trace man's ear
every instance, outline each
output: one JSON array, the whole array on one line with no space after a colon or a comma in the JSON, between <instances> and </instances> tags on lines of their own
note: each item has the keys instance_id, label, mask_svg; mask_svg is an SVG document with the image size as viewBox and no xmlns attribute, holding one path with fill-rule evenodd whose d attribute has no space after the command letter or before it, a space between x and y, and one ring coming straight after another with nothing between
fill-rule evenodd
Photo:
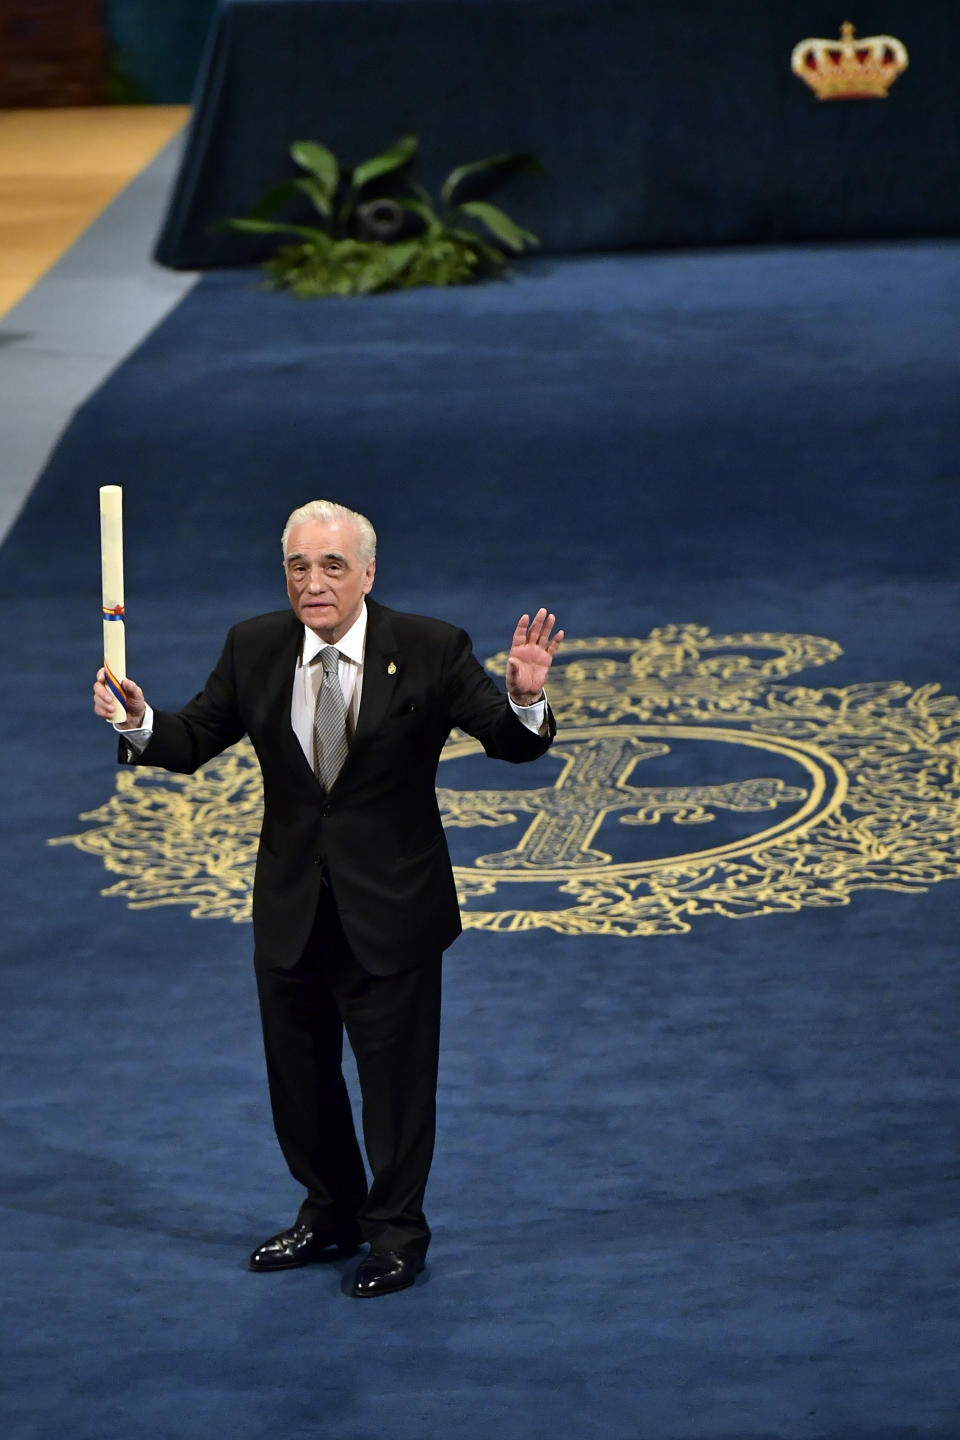
<instances>
[{"instance_id":1,"label":"man's ear","mask_svg":"<svg viewBox=\"0 0 960 1440\"><path fill-rule=\"evenodd\" d=\"M368 562L366 569L363 594L369 593L374 581L376 566L376 561L375 557Z\"/></svg>"}]
</instances>

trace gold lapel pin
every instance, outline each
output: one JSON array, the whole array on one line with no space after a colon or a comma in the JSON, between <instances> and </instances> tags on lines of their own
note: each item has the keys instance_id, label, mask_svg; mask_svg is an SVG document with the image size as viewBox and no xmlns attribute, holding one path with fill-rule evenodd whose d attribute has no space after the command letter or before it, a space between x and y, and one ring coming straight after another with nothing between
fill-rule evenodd
<instances>
[{"instance_id":1,"label":"gold lapel pin","mask_svg":"<svg viewBox=\"0 0 960 1440\"><path fill-rule=\"evenodd\" d=\"M394 661L390 661L387 667L387 674L391 676L395 675L397 672L397 667Z\"/></svg>"}]
</instances>

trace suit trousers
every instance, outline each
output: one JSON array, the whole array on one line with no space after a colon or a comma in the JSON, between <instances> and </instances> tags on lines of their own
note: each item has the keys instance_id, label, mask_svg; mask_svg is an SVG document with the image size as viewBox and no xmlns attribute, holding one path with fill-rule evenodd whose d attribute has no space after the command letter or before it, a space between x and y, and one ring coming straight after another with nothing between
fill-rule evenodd
<instances>
[{"instance_id":1,"label":"suit trousers","mask_svg":"<svg viewBox=\"0 0 960 1440\"><path fill-rule=\"evenodd\" d=\"M272 1112L277 1137L290 1172L308 1190L298 1218L318 1230L358 1220L363 1237L378 1248L425 1254L431 1237L422 1206L435 1140L442 954L426 957L417 967L387 976L372 975L357 962L344 935L329 888L324 887L309 942L295 967L280 970L255 959ZM369 1188L342 1068L344 1030L355 1058L361 1094L363 1137L372 1178Z\"/></svg>"}]
</instances>

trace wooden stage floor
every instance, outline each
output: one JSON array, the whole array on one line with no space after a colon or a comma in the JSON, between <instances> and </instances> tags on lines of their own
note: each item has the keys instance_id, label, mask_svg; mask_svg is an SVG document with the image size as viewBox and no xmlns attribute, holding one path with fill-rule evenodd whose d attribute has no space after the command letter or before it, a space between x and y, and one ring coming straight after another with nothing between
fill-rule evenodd
<instances>
[{"instance_id":1,"label":"wooden stage floor","mask_svg":"<svg viewBox=\"0 0 960 1440\"><path fill-rule=\"evenodd\" d=\"M119 107L0 111L0 316L5 315L62 256L90 224L184 126L190 114L187 106Z\"/></svg>"}]
</instances>

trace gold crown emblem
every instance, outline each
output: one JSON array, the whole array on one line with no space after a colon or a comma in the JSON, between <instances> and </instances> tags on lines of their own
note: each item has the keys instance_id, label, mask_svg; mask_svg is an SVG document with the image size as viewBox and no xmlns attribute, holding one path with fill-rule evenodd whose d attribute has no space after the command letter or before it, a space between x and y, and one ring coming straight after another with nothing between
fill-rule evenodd
<instances>
[{"instance_id":1,"label":"gold crown emblem","mask_svg":"<svg viewBox=\"0 0 960 1440\"><path fill-rule=\"evenodd\" d=\"M802 41L794 47L791 58L791 69L823 100L885 98L891 85L909 64L908 52L901 41L889 35L879 35L856 39L851 22L843 22L840 40L810 38Z\"/></svg>"}]
</instances>

